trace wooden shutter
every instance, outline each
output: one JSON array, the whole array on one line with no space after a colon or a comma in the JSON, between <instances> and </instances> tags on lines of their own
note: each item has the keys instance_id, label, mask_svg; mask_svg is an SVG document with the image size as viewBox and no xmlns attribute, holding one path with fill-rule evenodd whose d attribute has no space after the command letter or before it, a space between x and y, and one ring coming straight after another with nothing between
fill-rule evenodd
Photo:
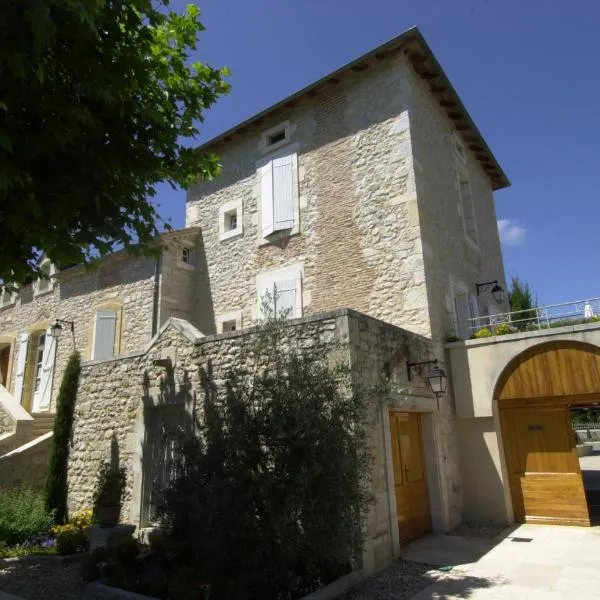
<instances>
[{"instance_id":1,"label":"wooden shutter","mask_svg":"<svg viewBox=\"0 0 600 600\"><path fill-rule=\"evenodd\" d=\"M273 182L273 163L270 161L260 169L261 185L261 216L262 236L266 237L274 232Z\"/></svg>"},{"instance_id":2,"label":"wooden shutter","mask_svg":"<svg viewBox=\"0 0 600 600\"><path fill-rule=\"evenodd\" d=\"M289 280L284 280L276 282L275 286L276 300L276 312L278 316L284 315L289 318L294 318L296 315L296 279Z\"/></svg>"},{"instance_id":3,"label":"wooden shutter","mask_svg":"<svg viewBox=\"0 0 600 600\"><path fill-rule=\"evenodd\" d=\"M278 231L290 229L294 226L293 190L293 155L281 157L273 160L273 201L274 221L273 230Z\"/></svg>"},{"instance_id":4,"label":"wooden shutter","mask_svg":"<svg viewBox=\"0 0 600 600\"><path fill-rule=\"evenodd\" d=\"M24 377L26 365L28 341L29 337L27 333L22 333L19 337L19 344L17 358L16 376L13 395L16 401L21 403L23 388Z\"/></svg>"},{"instance_id":5,"label":"wooden shutter","mask_svg":"<svg viewBox=\"0 0 600 600\"><path fill-rule=\"evenodd\" d=\"M108 310L99 310L96 314L96 321L94 341L93 356L95 360L110 358L114 356L114 349L115 343L117 315L116 311Z\"/></svg>"},{"instance_id":6,"label":"wooden shutter","mask_svg":"<svg viewBox=\"0 0 600 600\"><path fill-rule=\"evenodd\" d=\"M50 406L55 359L56 351L56 340L51 334L50 329L47 329L45 337L45 341L42 358L42 368L39 392L39 399L37 408L42 409L48 409Z\"/></svg>"}]
</instances>

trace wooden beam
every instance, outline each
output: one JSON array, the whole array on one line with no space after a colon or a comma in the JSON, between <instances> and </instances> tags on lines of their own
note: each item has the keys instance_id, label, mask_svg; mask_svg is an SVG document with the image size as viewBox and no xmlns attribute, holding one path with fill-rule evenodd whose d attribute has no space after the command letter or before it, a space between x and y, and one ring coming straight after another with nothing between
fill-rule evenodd
<instances>
[{"instance_id":1,"label":"wooden beam","mask_svg":"<svg viewBox=\"0 0 600 600\"><path fill-rule=\"evenodd\" d=\"M447 91L447 88L439 84L430 84L430 89L431 93L436 94L438 94L443 93Z\"/></svg>"},{"instance_id":2,"label":"wooden beam","mask_svg":"<svg viewBox=\"0 0 600 600\"><path fill-rule=\"evenodd\" d=\"M440 104L442 107L449 108L454 107L458 104L455 101L451 100L442 99L441 101L440 99Z\"/></svg>"},{"instance_id":3,"label":"wooden beam","mask_svg":"<svg viewBox=\"0 0 600 600\"><path fill-rule=\"evenodd\" d=\"M453 120L460 120L464 118L461 112L452 112L450 111L447 113L449 118Z\"/></svg>"},{"instance_id":4,"label":"wooden beam","mask_svg":"<svg viewBox=\"0 0 600 600\"><path fill-rule=\"evenodd\" d=\"M369 69L369 64L366 62L360 64L352 67L352 71L357 72L362 72Z\"/></svg>"}]
</instances>

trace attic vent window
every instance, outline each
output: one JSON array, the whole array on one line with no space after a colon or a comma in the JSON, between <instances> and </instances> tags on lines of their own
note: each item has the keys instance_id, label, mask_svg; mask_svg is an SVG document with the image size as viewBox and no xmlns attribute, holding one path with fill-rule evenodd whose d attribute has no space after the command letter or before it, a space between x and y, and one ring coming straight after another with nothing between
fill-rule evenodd
<instances>
[{"instance_id":1,"label":"attic vent window","mask_svg":"<svg viewBox=\"0 0 600 600\"><path fill-rule=\"evenodd\" d=\"M269 135L267 139L268 143L269 146L273 145L281 141L285 140L286 136L285 130L282 130L278 132L270 135Z\"/></svg>"},{"instance_id":2,"label":"attic vent window","mask_svg":"<svg viewBox=\"0 0 600 600\"><path fill-rule=\"evenodd\" d=\"M289 143L290 141L290 124L288 120L275 126L263 132L261 138L260 147L263 153L271 152Z\"/></svg>"},{"instance_id":3,"label":"attic vent window","mask_svg":"<svg viewBox=\"0 0 600 600\"><path fill-rule=\"evenodd\" d=\"M186 247L185 246L182 250L182 262L188 264L192 263L191 262L191 252L190 248Z\"/></svg>"}]
</instances>

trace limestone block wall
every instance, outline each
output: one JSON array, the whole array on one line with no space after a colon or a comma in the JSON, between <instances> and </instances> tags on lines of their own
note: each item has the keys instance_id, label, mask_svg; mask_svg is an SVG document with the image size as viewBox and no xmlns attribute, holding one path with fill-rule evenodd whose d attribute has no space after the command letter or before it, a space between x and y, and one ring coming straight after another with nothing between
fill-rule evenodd
<instances>
[{"instance_id":1,"label":"limestone block wall","mask_svg":"<svg viewBox=\"0 0 600 600\"><path fill-rule=\"evenodd\" d=\"M424 270L427 281L428 299L432 335L438 346L453 332L450 308L452 297L451 281L453 277L467 287L469 293L476 295L475 284L497 279L506 291L506 285L493 196L490 180L466 142L466 166L471 187L479 243L475 246L465 234L459 210L459 198L452 137L456 132L452 122L422 79L410 70L409 118L423 250ZM492 305L501 313L509 310L507 302L497 307L488 289L479 299L479 313L483 314L484 304Z\"/></svg>"},{"instance_id":2,"label":"limestone block wall","mask_svg":"<svg viewBox=\"0 0 600 600\"><path fill-rule=\"evenodd\" d=\"M319 91L315 97L300 99L295 106L264 119L259 128L252 128L216 149L223 165L222 174L215 180L192 188L188 195L186 225L202 227L206 266L203 287L210 286L213 315L242 310L244 325L250 324L256 315L257 299L256 279L259 274L297 264L302 268L302 303L304 316L340 307L349 307L424 335L430 332L408 117L410 76L403 58L398 56ZM264 157L259 147L261 132L286 120L290 123L290 149L298 153L299 232L269 244L260 238L258 221L259 187L256 164ZM243 233L222 241L219 237L219 208L233 200L242 202Z\"/></svg>"},{"instance_id":3,"label":"limestone block wall","mask_svg":"<svg viewBox=\"0 0 600 600\"><path fill-rule=\"evenodd\" d=\"M0 404L0 435L12 432L14 429L14 424L7 413L3 409Z\"/></svg>"},{"instance_id":4,"label":"limestone block wall","mask_svg":"<svg viewBox=\"0 0 600 600\"><path fill-rule=\"evenodd\" d=\"M57 344L55 368L54 373L51 410L54 410L54 403L64 368L69 357L74 348L80 351L84 359L89 357L92 343L95 313L98 307L109 303L122 308L120 328L120 352L127 352L144 346L151 338L152 310L155 268L153 259L131 257L121 254L117 254L103 262L96 270L87 271L80 267L74 267L59 274L51 290L43 295L36 295L31 284L20 289L15 306L0 309L0 335L12 341L12 367L9 390L12 394L14 388L17 364L16 357L19 351L19 332L33 333L47 329L57 318L74 321L74 334L72 337L67 326Z\"/></svg>"},{"instance_id":5,"label":"limestone block wall","mask_svg":"<svg viewBox=\"0 0 600 600\"><path fill-rule=\"evenodd\" d=\"M199 368L211 369L213 381L221 387L228 370L236 364L253 365L253 359L248 350L254 329L204 337L188 323L173 318L163 329L147 351L108 361L91 362L83 365L75 414L75 421L69 468L69 504L72 511L91 505L99 464L111 455L111 447L118 446L120 464L127 469L128 477L123 519L137 523L144 521L145 473L152 441L146 436L153 411L180 403L185 410L181 417L201 411L203 392ZM286 343L308 347L316 343L335 344L337 358L353 365L360 381L368 384L384 373L384 364L392 358L404 365L404 360L423 360L430 357L430 342L422 337L352 311L343 309L291 321L286 330ZM372 484L376 502L370 515L365 557L365 566L371 570L388 564L392 560L394 528L390 515L389 458L382 429L385 425L382 416L387 410L379 398L372 397L370 414L376 418L369 421L374 461ZM433 400L425 398L428 410L433 411ZM413 400L406 409L419 409ZM435 419L443 420L443 413ZM168 361L172 367L164 368Z\"/></svg>"}]
</instances>

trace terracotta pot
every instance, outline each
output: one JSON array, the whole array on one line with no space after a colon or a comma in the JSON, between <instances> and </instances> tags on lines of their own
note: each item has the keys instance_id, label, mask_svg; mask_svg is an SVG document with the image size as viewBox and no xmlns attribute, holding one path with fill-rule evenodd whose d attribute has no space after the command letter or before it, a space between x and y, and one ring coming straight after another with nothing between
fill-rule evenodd
<instances>
[{"instance_id":1,"label":"terracotta pot","mask_svg":"<svg viewBox=\"0 0 600 600\"><path fill-rule=\"evenodd\" d=\"M120 505L114 506L99 506L97 509L97 513L98 525L102 528L107 528L112 527L118 524L120 515Z\"/></svg>"}]
</instances>

